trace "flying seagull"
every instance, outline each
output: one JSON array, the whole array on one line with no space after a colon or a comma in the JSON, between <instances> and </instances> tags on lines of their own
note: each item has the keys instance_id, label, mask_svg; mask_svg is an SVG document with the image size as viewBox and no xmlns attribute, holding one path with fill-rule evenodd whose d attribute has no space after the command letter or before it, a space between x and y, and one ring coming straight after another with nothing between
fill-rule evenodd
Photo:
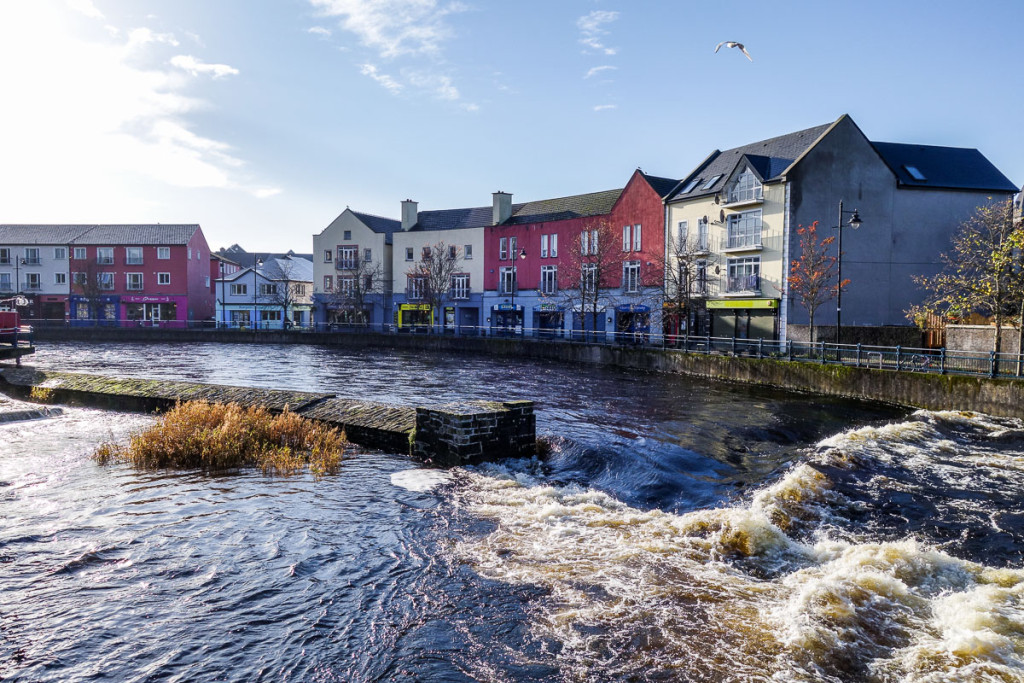
<instances>
[{"instance_id":1,"label":"flying seagull","mask_svg":"<svg viewBox=\"0 0 1024 683\"><path fill-rule=\"evenodd\" d=\"M738 42L732 41L723 41L718 44L715 49L716 54L723 45L732 48L737 48L752 62L752 58L745 48L743 44Z\"/></svg>"}]
</instances>

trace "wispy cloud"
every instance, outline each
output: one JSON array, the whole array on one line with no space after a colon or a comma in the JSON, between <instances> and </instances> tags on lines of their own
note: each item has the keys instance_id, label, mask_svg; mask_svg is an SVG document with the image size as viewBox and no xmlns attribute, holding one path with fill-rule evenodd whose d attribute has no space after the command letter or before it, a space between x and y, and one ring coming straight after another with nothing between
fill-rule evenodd
<instances>
[{"instance_id":1,"label":"wispy cloud","mask_svg":"<svg viewBox=\"0 0 1024 683\"><path fill-rule=\"evenodd\" d=\"M452 83L452 79L448 76L426 72L412 72L408 74L408 81L416 87L434 94L438 98L450 101L456 101L460 99L460 94L458 90Z\"/></svg>"},{"instance_id":2,"label":"wispy cloud","mask_svg":"<svg viewBox=\"0 0 1024 683\"><path fill-rule=\"evenodd\" d=\"M595 10L577 20L577 26L581 33L580 42L589 49L608 55L615 55L618 49L609 47L604 44L604 38L609 32L605 29L606 25L618 19L619 13L615 11Z\"/></svg>"},{"instance_id":3,"label":"wispy cloud","mask_svg":"<svg viewBox=\"0 0 1024 683\"><path fill-rule=\"evenodd\" d=\"M602 105L598 105L593 107L593 111L600 111L616 109L618 105L610 104L606 104Z\"/></svg>"},{"instance_id":4,"label":"wispy cloud","mask_svg":"<svg viewBox=\"0 0 1024 683\"><path fill-rule=\"evenodd\" d=\"M67 6L76 11L88 17L98 19L103 19L104 15L97 9L91 0L66 0Z\"/></svg>"},{"instance_id":5,"label":"wispy cloud","mask_svg":"<svg viewBox=\"0 0 1024 683\"><path fill-rule=\"evenodd\" d=\"M377 66L368 63L362 65L360 70L362 74L369 77L386 89L393 93L397 94L403 89L402 85L389 75L380 72Z\"/></svg>"},{"instance_id":6,"label":"wispy cloud","mask_svg":"<svg viewBox=\"0 0 1024 683\"><path fill-rule=\"evenodd\" d=\"M330 30L324 27L320 26L313 26L306 31L311 34L319 36L324 38L328 38L333 34Z\"/></svg>"},{"instance_id":7,"label":"wispy cloud","mask_svg":"<svg viewBox=\"0 0 1024 683\"><path fill-rule=\"evenodd\" d=\"M25 3L0 3L0 62L25 64L24 68L0 70L0 92L22 106L0 108L0 130L18 130L20 135L7 137L4 144L4 164L0 166L0 184L17 199L4 205L8 214L39 215L40 207L53 206L44 195L54 186L65 188L65 205L84 215L150 215L153 206L140 189L146 185L237 190L257 196L269 196L278 190L252 181L244 162L230 144L198 132L190 116L209 105L187 93L191 80L183 77L178 69L217 76L238 73L231 66L206 64L195 58L179 59L175 69L163 53L178 43L172 35L138 28L86 41L68 32L61 21L64 3L34 1ZM50 160L59 157L59 168ZM66 102L76 103L70 111Z\"/></svg>"},{"instance_id":8,"label":"wispy cloud","mask_svg":"<svg viewBox=\"0 0 1024 683\"><path fill-rule=\"evenodd\" d=\"M210 75L215 79L231 76L238 75L239 73L238 69L224 64L215 64L205 63L195 57L188 55L179 55L172 58L170 62L172 65L189 73L194 76L205 75Z\"/></svg>"},{"instance_id":9,"label":"wispy cloud","mask_svg":"<svg viewBox=\"0 0 1024 683\"><path fill-rule=\"evenodd\" d=\"M591 68L583 78L588 79L603 72L617 69L617 67L608 65L604 65Z\"/></svg>"},{"instance_id":10,"label":"wispy cloud","mask_svg":"<svg viewBox=\"0 0 1024 683\"><path fill-rule=\"evenodd\" d=\"M440 3L436 0L309 0L323 15L339 18L341 27L355 34L363 44L377 51L382 58L392 58L405 55L437 54L442 44L454 34L444 18L454 13L465 11L466 6L459 2Z\"/></svg>"}]
</instances>

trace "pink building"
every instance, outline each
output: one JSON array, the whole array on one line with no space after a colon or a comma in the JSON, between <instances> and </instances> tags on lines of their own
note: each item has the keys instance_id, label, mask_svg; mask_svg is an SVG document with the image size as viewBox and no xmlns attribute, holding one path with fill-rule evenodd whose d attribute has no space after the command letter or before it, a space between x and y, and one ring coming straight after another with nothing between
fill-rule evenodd
<instances>
[{"instance_id":1,"label":"pink building","mask_svg":"<svg viewBox=\"0 0 1024 683\"><path fill-rule=\"evenodd\" d=\"M184 326L189 321L213 320L214 301L211 253L200 226L195 224L177 225L111 225L79 226L84 230L69 243L69 281L71 285L68 316L72 324L95 324L170 325Z\"/></svg>"}]
</instances>

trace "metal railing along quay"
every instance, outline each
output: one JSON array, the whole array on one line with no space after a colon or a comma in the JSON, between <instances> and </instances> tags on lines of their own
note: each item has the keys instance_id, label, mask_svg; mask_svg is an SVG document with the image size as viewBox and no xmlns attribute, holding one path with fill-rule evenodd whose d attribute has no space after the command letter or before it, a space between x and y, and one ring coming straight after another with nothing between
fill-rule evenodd
<instances>
[{"instance_id":1,"label":"metal railing along quay","mask_svg":"<svg viewBox=\"0 0 1024 683\"><path fill-rule=\"evenodd\" d=\"M206 331L321 333L352 335L369 333L403 335L437 335L518 339L555 343L570 342L613 347L657 348L669 351L754 358L767 358L791 362L831 364L888 371L991 377L1024 377L1024 355L1009 353L979 352L894 346L848 344L666 334L641 331L618 331L567 329L562 327L484 326L455 325L445 326L345 323L317 323L309 326L264 322L254 327L246 323L220 323L212 321L66 320L23 320L36 329L59 328L132 328L140 330L177 330Z\"/></svg>"}]
</instances>

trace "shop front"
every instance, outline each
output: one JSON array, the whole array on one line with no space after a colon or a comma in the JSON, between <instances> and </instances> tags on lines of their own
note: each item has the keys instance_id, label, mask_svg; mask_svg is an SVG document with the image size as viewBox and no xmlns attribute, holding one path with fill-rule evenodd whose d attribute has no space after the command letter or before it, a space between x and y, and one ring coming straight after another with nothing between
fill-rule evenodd
<instances>
[{"instance_id":1,"label":"shop front","mask_svg":"<svg viewBox=\"0 0 1024 683\"><path fill-rule=\"evenodd\" d=\"M616 336L618 341L625 343L641 343L646 341L650 334L650 309L648 305L632 304L624 304L616 307Z\"/></svg>"},{"instance_id":2,"label":"shop front","mask_svg":"<svg viewBox=\"0 0 1024 683\"><path fill-rule=\"evenodd\" d=\"M433 310L432 306L428 304L400 304L396 313L396 320L398 332L424 333L428 333L434 324Z\"/></svg>"},{"instance_id":3,"label":"shop front","mask_svg":"<svg viewBox=\"0 0 1024 683\"><path fill-rule=\"evenodd\" d=\"M606 312L603 308L595 311L589 308L586 310L575 309L573 312L573 338L591 341L603 339L606 329Z\"/></svg>"},{"instance_id":4,"label":"shop front","mask_svg":"<svg viewBox=\"0 0 1024 683\"><path fill-rule=\"evenodd\" d=\"M165 326L179 321L179 311L187 310L186 297L156 296L124 296L121 300L123 307L123 314L122 318L127 326Z\"/></svg>"},{"instance_id":5,"label":"shop front","mask_svg":"<svg viewBox=\"0 0 1024 683\"><path fill-rule=\"evenodd\" d=\"M114 295L110 295L93 298L72 294L69 298L69 323L75 326L89 326L102 325L117 326L119 318L121 297Z\"/></svg>"},{"instance_id":6,"label":"shop front","mask_svg":"<svg viewBox=\"0 0 1024 683\"><path fill-rule=\"evenodd\" d=\"M66 319L68 311L68 297L61 295L42 295L39 297L39 317L44 321L52 323L63 323Z\"/></svg>"},{"instance_id":7,"label":"shop front","mask_svg":"<svg viewBox=\"0 0 1024 683\"><path fill-rule=\"evenodd\" d=\"M743 339L761 339L774 340L778 338L778 321L779 299L725 299L723 300L709 300L706 305L711 317L711 336L720 337L733 337Z\"/></svg>"},{"instance_id":8,"label":"shop front","mask_svg":"<svg viewBox=\"0 0 1024 683\"><path fill-rule=\"evenodd\" d=\"M552 338L564 336L564 321L565 317L563 308L554 303L546 302L538 305L533 308L534 317L536 324L538 336L542 338Z\"/></svg>"},{"instance_id":9,"label":"shop front","mask_svg":"<svg viewBox=\"0 0 1024 683\"><path fill-rule=\"evenodd\" d=\"M518 304L511 304L501 303L492 307L491 322L491 334L495 336L514 336L522 334L523 328L523 307Z\"/></svg>"}]
</instances>

